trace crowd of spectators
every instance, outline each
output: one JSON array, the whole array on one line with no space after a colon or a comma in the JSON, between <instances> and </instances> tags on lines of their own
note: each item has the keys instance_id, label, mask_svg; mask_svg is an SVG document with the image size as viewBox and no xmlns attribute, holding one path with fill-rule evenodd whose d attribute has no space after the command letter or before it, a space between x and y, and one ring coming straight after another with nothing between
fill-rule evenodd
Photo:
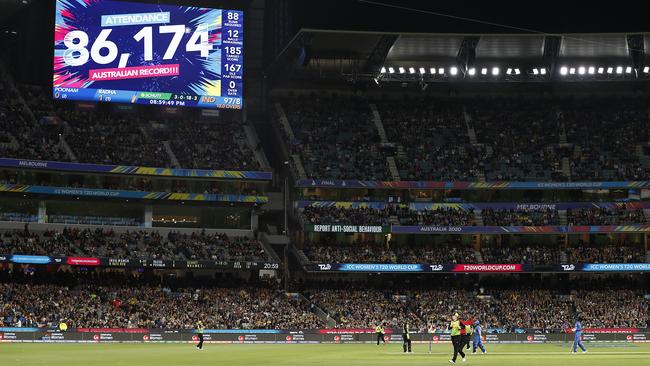
<instances>
[{"instance_id":1,"label":"crowd of spectators","mask_svg":"<svg viewBox=\"0 0 650 366\"><path fill-rule=\"evenodd\" d=\"M607 291L591 291L583 290L575 291L572 297L576 312L580 315L583 320L583 326L595 328L638 327L643 327L650 318L649 309L649 300L639 299L638 292L628 289L618 289Z\"/></svg>"},{"instance_id":2,"label":"crowd of spectators","mask_svg":"<svg viewBox=\"0 0 650 366\"><path fill-rule=\"evenodd\" d=\"M647 258L646 251L642 248L638 246L590 246L583 245L579 246L571 246L565 249L568 261L572 263L641 263L646 262Z\"/></svg>"},{"instance_id":3,"label":"crowd of spectators","mask_svg":"<svg viewBox=\"0 0 650 366\"><path fill-rule=\"evenodd\" d=\"M361 99L343 97L310 95L312 96L296 96L283 104L287 118L294 135L294 141L284 134L292 153L300 155L307 177L312 178L381 180L391 180L388 165L372 115L369 105Z\"/></svg>"},{"instance_id":4,"label":"crowd of spectators","mask_svg":"<svg viewBox=\"0 0 650 366\"><path fill-rule=\"evenodd\" d=\"M470 143L467 126L464 120L462 103L455 99L411 98L406 97L399 100L382 100L377 102L383 124L389 141L397 144L402 150L397 152L397 166L402 180L452 180L477 181L483 174L482 161L486 153L484 148Z\"/></svg>"},{"instance_id":5,"label":"crowd of spectators","mask_svg":"<svg viewBox=\"0 0 650 366\"><path fill-rule=\"evenodd\" d=\"M477 226L479 222L473 209L466 210L454 208L439 208L428 210L415 210L403 205L388 205L382 209L368 207L354 208L335 206L324 206L312 205L304 208L300 214L307 223L322 224L386 225L390 224L411 225L460 226ZM483 226L552 226L561 225L561 221L559 211L550 209L534 210L491 209L487 208L480 211ZM619 209L589 208L587 209L570 209L566 211L568 225L578 226L583 225L617 225L640 224L647 223L643 209L631 210Z\"/></svg>"},{"instance_id":6,"label":"crowd of spectators","mask_svg":"<svg viewBox=\"0 0 650 366\"><path fill-rule=\"evenodd\" d=\"M639 209L634 210L618 209L591 208L589 209L567 209L567 221L569 225L582 226L587 225L617 225L640 224L646 223L646 219L643 210Z\"/></svg>"},{"instance_id":7,"label":"crowd of spectators","mask_svg":"<svg viewBox=\"0 0 650 366\"><path fill-rule=\"evenodd\" d=\"M292 141L302 156L309 177L328 179L379 179L387 174L386 156L394 156L401 180L524 181L567 181L650 180L649 151L647 147L648 131L647 100L611 97L569 98L526 98L522 97L462 98L437 98L429 97L374 100L340 97L313 97L309 102L300 97L284 104L297 141ZM378 131L372 122L371 103L377 106L390 149L375 149ZM338 168L334 156L349 159L348 167L356 166L356 170Z\"/></svg>"},{"instance_id":8,"label":"crowd of spectators","mask_svg":"<svg viewBox=\"0 0 650 366\"><path fill-rule=\"evenodd\" d=\"M440 208L429 210L411 210L407 208L392 208L391 214L397 217L401 225L424 225L447 226L473 226L476 224L475 219L475 214L473 209L468 210L464 210L452 208Z\"/></svg>"},{"instance_id":9,"label":"crowd of spectators","mask_svg":"<svg viewBox=\"0 0 650 366\"><path fill-rule=\"evenodd\" d=\"M153 121L136 113L121 113L98 110L79 110L72 106L54 107L49 96L39 86L21 85L19 90L5 82L0 84L0 154L4 157L57 161L76 161L86 163L159 167L173 167L171 155L165 148L164 142L168 140L172 151L182 168L222 169L231 170L260 170L260 165L251 149L247 145L241 123L234 121L213 123L189 121ZM64 139L71 151L65 150Z\"/></svg>"},{"instance_id":10,"label":"crowd of spectators","mask_svg":"<svg viewBox=\"0 0 650 366\"><path fill-rule=\"evenodd\" d=\"M351 244L341 243L330 244L324 243L316 243L308 245L305 251L306 256L313 262L330 263L419 263L423 264L444 263L477 263L477 258L473 248L465 246L459 247L442 244L419 245L415 246L399 245L392 245L388 246L370 242L349 243Z\"/></svg>"},{"instance_id":11,"label":"crowd of spectators","mask_svg":"<svg viewBox=\"0 0 650 366\"><path fill-rule=\"evenodd\" d=\"M18 90L14 89L2 79L0 83L0 155L5 158L28 158L44 160L68 160L68 156L61 145L58 138L59 126L42 119L35 120L29 109L23 102Z\"/></svg>"},{"instance_id":12,"label":"crowd of spectators","mask_svg":"<svg viewBox=\"0 0 650 366\"><path fill-rule=\"evenodd\" d=\"M328 313L330 317L336 321L336 328L354 328L363 329L372 328L380 324L387 328L400 328L406 320L411 324L412 329L420 329L422 321L413 310L416 305L410 297L401 295L392 291L379 291L350 289L346 290L334 289L324 289L308 293L312 302Z\"/></svg>"},{"instance_id":13,"label":"crowd of spectators","mask_svg":"<svg viewBox=\"0 0 650 366\"><path fill-rule=\"evenodd\" d=\"M624 327L645 327L648 316L648 301L637 291L627 290L573 291L565 294L554 290L522 288L518 290L493 289L482 292L455 289L414 291L410 290L376 290L370 289L328 290L313 290L308 294L310 299L328 313L336 321L339 328L371 328L380 323L389 328L399 328L407 319L414 330L442 332L446 330L451 315L458 311L463 319L480 319L484 329L497 329L514 332L518 329L535 329L546 331L564 332L571 327L577 314L583 317L583 327L605 327L609 328Z\"/></svg>"},{"instance_id":14,"label":"crowd of spectators","mask_svg":"<svg viewBox=\"0 0 650 366\"><path fill-rule=\"evenodd\" d=\"M560 225L560 219L558 211L549 209L543 210L506 210L484 209L480 212L485 226L545 226Z\"/></svg>"},{"instance_id":15,"label":"crowd of spectators","mask_svg":"<svg viewBox=\"0 0 650 366\"><path fill-rule=\"evenodd\" d=\"M389 225L390 213L388 209L382 210L370 208L344 208L333 206L307 206L301 213L302 216L306 223L315 224L342 224L365 225Z\"/></svg>"},{"instance_id":16,"label":"crowd of spectators","mask_svg":"<svg viewBox=\"0 0 650 366\"><path fill-rule=\"evenodd\" d=\"M32 232L28 231L5 231L0 238L0 254L25 254L59 256L73 256L96 257L150 259L189 260L266 260L267 256L260 243L256 240L243 237L229 237L225 234L209 234L201 232L195 232L188 234L173 231L164 236L155 231L131 231L123 233L117 233L109 229L89 229L65 228L59 231Z\"/></svg>"},{"instance_id":17,"label":"crowd of spectators","mask_svg":"<svg viewBox=\"0 0 650 366\"><path fill-rule=\"evenodd\" d=\"M405 263L438 264L515 263L519 264L554 265L565 263L644 263L647 259L645 250L639 246L620 245L600 246L571 246L565 247L558 244L553 245L537 243L533 244L515 244L509 245L483 244L478 250L465 244L437 243L417 244L409 245L398 243L385 244L367 241L349 242L324 241L306 244L303 250L306 256L311 262L322 263ZM566 254L566 262L563 261L563 254Z\"/></svg>"},{"instance_id":18,"label":"crowd of spectators","mask_svg":"<svg viewBox=\"0 0 650 366\"><path fill-rule=\"evenodd\" d=\"M140 121L134 116L107 114L91 111L81 111L70 109L59 109L58 115L70 128L69 133L65 133L65 139L79 162L88 163L161 167L171 167L171 161L162 144L147 137L140 128Z\"/></svg>"},{"instance_id":19,"label":"crowd of spectators","mask_svg":"<svg viewBox=\"0 0 650 366\"><path fill-rule=\"evenodd\" d=\"M561 263L560 256L560 249L556 246L538 246L534 245L526 246L514 246L483 246L480 251L484 263L510 263L533 264L557 264Z\"/></svg>"},{"instance_id":20,"label":"crowd of spectators","mask_svg":"<svg viewBox=\"0 0 650 366\"><path fill-rule=\"evenodd\" d=\"M300 294L283 292L277 289L277 284L267 280L250 283L225 275L212 279L167 277L163 279L147 280L146 275L90 272L33 273L9 272L5 268L0 274L0 327L28 327L32 326L56 328L62 320L71 328L155 328L194 329L200 319L208 329L296 329L329 327L371 329L380 324L387 328L400 329L406 320L414 331L444 332L452 314L459 311L462 319L479 319L486 332L499 331L515 332L533 329L545 332L564 332L571 327L576 315L580 315L585 328L646 328L650 301L631 277L628 284L622 277L608 279L549 284L547 279L512 285L512 279L490 280L494 287L486 287L482 284L452 280L433 284L428 279L419 285L408 281L383 283L381 287L351 282L339 283L329 280L321 285L314 283L300 290ZM324 311L328 318L315 315L319 309ZM619 285L607 285L608 281Z\"/></svg>"},{"instance_id":21,"label":"crowd of spectators","mask_svg":"<svg viewBox=\"0 0 650 366\"><path fill-rule=\"evenodd\" d=\"M195 329L199 320L203 322L204 327L215 329L262 329L319 328L323 325L321 320L309 310L309 306L279 291L268 288L242 287L236 288L179 288L144 286L96 286L92 285L68 286L49 284L22 284L0 283L0 325L14 327L39 326L56 328L62 321L72 328L152 328Z\"/></svg>"},{"instance_id":22,"label":"crowd of spectators","mask_svg":"<svg viewBox=\"0 0 650 366\"><path fill-rule=\"evenodd\" d=\"M260 170L260 165L253 152L246 143L246 138L240 122L221 122L217 124L188 121L170 121L165 124L164 132L157 132L166 134L165 140L169 140L172 149L182 168L192 168L234 170L244 170L255 171Z\"/></svg>"}]
</instances>

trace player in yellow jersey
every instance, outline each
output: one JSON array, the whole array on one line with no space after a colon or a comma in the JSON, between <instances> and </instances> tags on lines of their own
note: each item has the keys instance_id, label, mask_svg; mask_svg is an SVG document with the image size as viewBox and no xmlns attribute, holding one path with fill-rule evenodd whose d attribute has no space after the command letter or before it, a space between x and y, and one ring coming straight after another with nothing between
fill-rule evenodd
<instances>
[{"instance_id":1,"label":"player in yellow jersey","mask_svg":"<svg viewBox=\"0 0 650 366\"><path fill-rule=\"evenodd\" d=\"M466 362L465 354L463 351L463 347L461 333L461 329L464 327L459 320L459 316L457 312L452 316L452 320L449 325L447 329L451 331L451 337L452 343L454 350L453 358L448 361L451 363L456 363L457 355L460 354L462 358L462 362Z\"/></svg>"}]
</instances>

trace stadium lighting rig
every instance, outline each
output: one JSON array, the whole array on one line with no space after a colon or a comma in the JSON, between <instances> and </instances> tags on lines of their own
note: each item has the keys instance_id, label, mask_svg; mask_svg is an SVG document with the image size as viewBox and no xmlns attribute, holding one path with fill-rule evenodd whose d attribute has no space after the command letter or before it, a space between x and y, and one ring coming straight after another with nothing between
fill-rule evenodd
<instances>
[{"instance_id":1,"label":"stadium lighting rig","mask_svg":"<svg viewBox=\"0 0 650 366\"><path fill-rule=\"evenodd\" d=\"M481 81L547 81L553 79L560 81L630 80L638 78L650 79L650 65L637 68L630 65L612 64L608 65L588 64L569 64L559 65L554 71L543 65L511 65L503 66L502 65L476 65L465 69L456 65L448 65L444 66L436 65L401 65L382 66L379 73L380 79L386 82L394 81L405 82L427 82L460 80Z\"/></svg>"}]
</instances>

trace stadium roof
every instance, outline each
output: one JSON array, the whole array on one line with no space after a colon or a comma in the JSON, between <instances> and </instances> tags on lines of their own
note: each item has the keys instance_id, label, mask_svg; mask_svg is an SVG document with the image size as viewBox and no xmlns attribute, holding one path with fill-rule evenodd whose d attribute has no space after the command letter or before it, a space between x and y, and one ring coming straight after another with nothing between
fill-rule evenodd
<instances>
[{"instance_id":1,"label":"stadium roof","mask_svg":"<svg viewBox=\"0 0 650 366\"><path fill-rule=\"evenodd\" d=\"M413 67L417 75L422 67L427 72L431 67L458 68L463 76L471 67L502 67L504 75L507 67L517 68L524 76L526 70L532 75L533 68L545 68L544 79L550 80L559 74L559 68L564 65L578 69L579 65L594 66L592 74L596 74L599 66L604 67L603 74L608 66L614 66L614 77L616 66L631 67L643 75L645 48L650 47L650 33L558 34L446 34L369 32L302 29L269 66L269 75L277 74L280 69L285 77L305 79L323 78L354 79L375 78L381 74L382 67L394 66L397 75L399 67L404 67L403 74L414 74L408 68ZM579 73L575 70L571 75Z\"/></svg>"}]
</instances>

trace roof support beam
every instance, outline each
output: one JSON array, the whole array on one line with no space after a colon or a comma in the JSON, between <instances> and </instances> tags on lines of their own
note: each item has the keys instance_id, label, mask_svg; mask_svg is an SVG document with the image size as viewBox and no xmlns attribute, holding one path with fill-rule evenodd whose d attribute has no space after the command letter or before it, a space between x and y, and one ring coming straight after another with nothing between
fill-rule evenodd
<instances>
[{"instance_id":1,"label":"roof support beam","mask_svg":"<svg viewBox=\"0 0 650 366\"><path fill-rule=\"evenodd\" d=\"M630 58L637 77L642 70L644 66L644 58L645 54L644 43L644 34L630 34L626 36L627 42L628 54Z\"/></svg>"},{"instance_id":2,"label":"roof support beam","mask_svg":"<svg viewBox=\"0 0 650 366\"><path fill-rule=\"evenodd\" d=\"M559 55L562 42L562 37L555 35L549 35L544 37L543 54L543 61L544 65L549 71L548 76L555 75L554 73Z\"/></svg>"},{"instance_id":3,"label":"roof support beam","mask_svg":"<svg viewBox=\"0 0 650 366\"><path fill-rule=\"evenodd\" d=\"M381 68L384 64L387 56L390 50L398 38L398 35L392 35L390 34L381 36L375 47L369 56L367 60L363 69L364 73L376 75L379 74Z\"/></svg>"},{"instance_id":4,"label":"roof support beam","mask_svg":"<svg viewBox=\"0 0 650 366\"><path fill-rule=\"evenodd\" d=\"M456 60L459 68L465 75L468 69L474 66L474 64L476 53L476 48L480 40L480 36L464 36L456 56Z\"/></svg>"}]
</instances>

